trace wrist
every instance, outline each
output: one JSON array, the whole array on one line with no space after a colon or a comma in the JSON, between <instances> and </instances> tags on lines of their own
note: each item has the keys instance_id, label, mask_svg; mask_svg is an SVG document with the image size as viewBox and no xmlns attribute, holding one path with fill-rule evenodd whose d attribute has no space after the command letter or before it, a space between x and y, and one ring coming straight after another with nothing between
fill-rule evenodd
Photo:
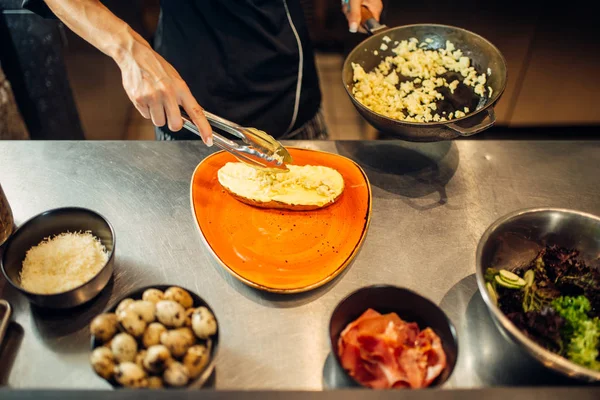
<instances>
[{"instance_id":1,"label":"wrist","mask_svg":"<svg viewBox=\"0 0 600 400\"><path fill-rule=\"evenodd\" d=\"M136 43L137 39L132 29L128 25L124 23L123 26L116 30L110 37L105 47L105 53L108 55L120 66L129 61L132 57L134 44Z\"/></svg>"}]
</instances>

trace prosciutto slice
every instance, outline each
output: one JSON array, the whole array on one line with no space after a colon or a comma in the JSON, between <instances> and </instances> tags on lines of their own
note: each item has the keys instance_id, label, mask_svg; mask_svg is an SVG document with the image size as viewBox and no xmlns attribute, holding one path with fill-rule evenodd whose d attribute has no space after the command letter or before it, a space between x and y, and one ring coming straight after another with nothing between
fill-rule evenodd
<instances>
[{"instance_id":1,"label":"prosciutto slice","mask_svg":"<svg viewBox=\"0 0 600 400\"><path fill-rule=\"evenodd\" d=\"M402 388L420 388L429 386L441 373L446 366L446 357L440 339L429 327L421 331L416 323L411 323L404 321L395 313L381 314L372 309L367 309L359 318L347 325L342 332L338 341L338 354L343 368L347 370L352 377L365 386L377 389Z\"/></svg>"}]
</instances>

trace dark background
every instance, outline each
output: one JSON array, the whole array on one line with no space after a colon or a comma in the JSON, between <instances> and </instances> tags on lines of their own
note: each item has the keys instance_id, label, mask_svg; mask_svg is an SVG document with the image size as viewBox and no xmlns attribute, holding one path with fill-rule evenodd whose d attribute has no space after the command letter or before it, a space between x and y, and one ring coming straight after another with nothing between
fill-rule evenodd
<instances>
[{"instance_id":1,"label":"dark background","mask_svg":"<svg viewBox=\"0 0 600 400\"><path fill-rule=\"evenodd\" d=\"M509 78L506 91L496 108L498 120L496 126L475 138L594 138L600 130L600 114L598 103L600 60L600 38L595 15L589 2L578 1L564 2L558 5L539 1L422 1L388 0L382 22L389 26L417 23L443 23L462 27L484 36L498 47L505 57L508 65ZM19 108L32 139L152 139L152 126L135 112L121 86L120 72L111 60L73 34L58 22L45 19L20 9L20 1L0 0L0 63L12 88ZM338 0L302 0L317 55L326 118L333 139L365 139L381 137L356 114L348 100L341 83L340 71L344 56L365 37L350 34ZM105 4L151 41L158 14L158 0L106 0Z\"/></svg>"}]
</instances>

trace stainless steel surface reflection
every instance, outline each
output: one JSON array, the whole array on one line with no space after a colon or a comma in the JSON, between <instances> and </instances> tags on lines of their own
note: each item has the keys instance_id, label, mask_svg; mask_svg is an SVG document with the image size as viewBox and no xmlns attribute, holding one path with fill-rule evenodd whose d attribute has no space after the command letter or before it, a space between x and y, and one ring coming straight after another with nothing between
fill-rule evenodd
<instances>
[{"instance_id":1,"label":"stainless steel surface reflection","mask_svg":"<svg viewBox=\"0 0 600 400\"><path fill-rule=\"evenodd\" d=\"M14 228L14 224L12 211L1 185L0 186L0 247L5 242L12 233Z\"/></svg>"},{"instance_id":2,"label":"stainless steel surface reflection","mask_svg":"<svg viewBox=\"0 0 600 400\"><path fill-rule=\"evenodd\" d=\"M14 308L13 321L6 336L16 350L14 357L0 357L0 380L13 388L111 388L88 367L89 337L87 325L96 313L115 302L118 297L135 288L155 284L180 284L195 291L210 303L218 317L222 335L215 381L215 389L298 389L317 390L342 384L334 378L324 381L329 352L328 325L331 312L340 300L359 287L381 283L397 285L416 291L442 306L457 328L461 351L452 378L443 386L469 388L489 385L566 384L534 361L498 333L477 290L475 278L475 249L484 230L504 213L527 207L567 207L600 214L600 150L598 142L465 141L415 144L398 141L358 142L288 142L283 144L318 149L350 156L364 168L373 186L373 211L370 229L358 258L337 279L312 292L289 296L262 293L245 286L220 268L203 246L192 218L189 199L190 181L195 166L212 151L200 143L182 142L0 142L0 174L4 188L10 196L17 225L41 211L64 206L79 206L94 209L111 221L119 239L113 280L98 299L81 309L47 315L31 307L26 299L0 279L0 296L10 301ZM529 367L534 377L526 375Z\"/></svg>"},{"instance_id":3,"label":"stainless steel surface reflection","mask_svg":"<svg viewBox=\"0 0 600 400\"><path fill-rule=\"evenodd\" d=\"M522 348L546 366L567 376L592 381L600 381L600 372L591 370L578 365L543 348L527 337L507 318L497 306L493 304L485 287L484 275L487 268L506 269L511 270L518 266L527 265L545 245L557 245L580 250L580 257L590 265L597 265L600 254L600 217L594 215L566 209L538 208L517 211L502 217L493 223L484 233L477 249L477 283L481 294L498 328Z\"/></svg>"}]
</instances>

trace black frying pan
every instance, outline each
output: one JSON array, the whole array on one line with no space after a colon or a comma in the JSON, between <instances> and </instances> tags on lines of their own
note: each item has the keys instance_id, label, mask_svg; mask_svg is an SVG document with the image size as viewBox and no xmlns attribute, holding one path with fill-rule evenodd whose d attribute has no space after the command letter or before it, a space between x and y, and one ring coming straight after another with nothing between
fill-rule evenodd
<instances>
[{"instance_id":1,"label":"black frying pan","mask_svg":"<svg viewBox=\"0 0 600 400\"><path fill-rule=\"evenodd\" d=\"M498 49L483 37L461 28L451 26L434 24L418 24L390 28L377 22L367 8L362 7L362 25L371 36L359 44L347 57L344 63L342 73L344 86L354 105L363 118L379 131L410 141L436 141L452 139L462 136L471 136L492 126L496 119L493 108L505 90L507 79L507 71L505 59ZM357 101L352 94L353 83L353 74L352 63L359 63L367 73L375 68L386 56L393 56L392 50L394 41L407 40L414 37L421 41L429 38L433 41L428 45L427 49L437 49L445 46L448 39L467 56L479 74L484 73L490 68L493 74L487 77L486 89L488 85L493 89L491 97L486 96L478 100L475 107L469 107L472 111L463 117L444 122L419 123L395 120L372 111ZM380 49L384 35L392 40L386 51Z\"/></svg>"}]
</instances>

